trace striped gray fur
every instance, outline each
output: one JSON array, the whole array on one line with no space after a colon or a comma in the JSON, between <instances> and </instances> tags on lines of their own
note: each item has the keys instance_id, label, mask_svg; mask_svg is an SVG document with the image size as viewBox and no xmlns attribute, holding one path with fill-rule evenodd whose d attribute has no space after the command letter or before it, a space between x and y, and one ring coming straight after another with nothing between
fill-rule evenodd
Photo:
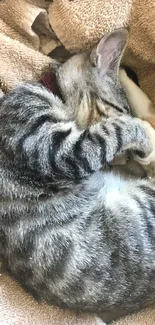
<instances>
[{"instance_id":1,"label":"striped gray fur","mask_svg":"<svg viewBox=\"0 0 155 325\"><path fill-rule=\"evenodd\" d=\"M101 312L121 311L130 312L155 302L155 184L139 179L128 180L111 172L101 171L101 167L107 165L119 154L126 151L141 151L146 157L152 150L152 145L142 121L131 116L128 102L117 77L121 57L127 41L127 31L119 30L105 36L94 52L75 55L57 68L56 74L63 101L39 84L31 84L21 85L0 100L0 252L13 276L17 278L25 288L37 298L53 304L73 309ZM92 125L80 127L76 122L77 110L85 105L91 107L91 103L99 109L100 120Z\"/></svg>"}]
</instances>

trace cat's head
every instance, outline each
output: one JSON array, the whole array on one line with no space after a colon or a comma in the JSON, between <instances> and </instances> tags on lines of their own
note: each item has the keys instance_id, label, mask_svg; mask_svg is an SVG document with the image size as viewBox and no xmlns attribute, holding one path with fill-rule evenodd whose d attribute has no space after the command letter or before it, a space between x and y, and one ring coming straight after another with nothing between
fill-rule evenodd
<instances>
[{"instance_id":1,"label":"cat's head","mask_svg":"<svg viewBox=\"0 0 155 325\"><path fill-rule=\"evenodd\" d=\"M63 97L66 103L76 110L75 111L80 125L88 125L100 119L103 115L108 117L109 116L121 114L130 114L130 108L125 93L121 86L119 79L119 72L120 62L128 40L128 33L126 29L118 29L104 36L96 47L91 51L75 55L66 62L58 67L56 74L59 86Z\"/></svg>"}]
</instances>

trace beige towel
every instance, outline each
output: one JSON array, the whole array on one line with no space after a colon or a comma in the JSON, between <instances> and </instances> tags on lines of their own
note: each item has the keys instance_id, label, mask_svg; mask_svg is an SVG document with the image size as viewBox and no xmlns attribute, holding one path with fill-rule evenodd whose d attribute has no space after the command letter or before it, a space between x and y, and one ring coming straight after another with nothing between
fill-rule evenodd
<instances>
[{"instance_id":1,"label":"beige towel","mask_svg":"<svg viewBox=\"0 0 155 325\"><path fill-rule=\"evenodd\" d=\"M0 2L0 88L5 91L10 89L19 83L24 81L37 80L40 76L43 70L48 66L52 59L50 59L39 52L39 49L42 50L42 46L41 39L44 39L43 44L43 48L47 45L50 40L53 41L50 37L51 30L48 21L47 11L43 8L48 5L43 1L35 0L35 2L42 4L42 9L34 5L30 4L23 0L5 0ZM33 26L40 31L42 29L44 35L37 35L32 28Z\"/></svg>"},{"instance_id":2,"label":"beige towel","mask_svg":"<svg viewBox=\"0 0 155 325\"><path fill-rule=\"evenodd\" d=\"M49 9L49 18L52 28L58 37L67 49L78 51L93 46L106 32L119 27L126 26L130 26L130 36L128 48L124 58L124 62L135 70L139 78L142 89L144 90L154 103L155 103L155 51L155 1L149 0L80 0L69 1L67 0L54 0Z\"/></svg>"},{"instance_id":3,"label":"beige towel","mask_svg":"<svg viewBox=\"0 0 155 325\"><path fill-rule=\"evenodd\" d=\"M86 314L81 313L77 314L73 312L63 310L58 308L38 303L21 288L19 284L7 275L2 273L0 276L0 324L3 325L65 325L103 325L103 322L97 317Z\"/></svg>"},{"instance_id":4,"label":"beige towel","mask_svg":"<svg viewBox=\"0 0 155 325\"><path fill-rule=\"evenodd\" d=\"M153 307L149 308L148 308L136 314L131 315L121 319L118 321L111 324L113 325L155 325L155 308Z\"/></svg>"}]
</instances>

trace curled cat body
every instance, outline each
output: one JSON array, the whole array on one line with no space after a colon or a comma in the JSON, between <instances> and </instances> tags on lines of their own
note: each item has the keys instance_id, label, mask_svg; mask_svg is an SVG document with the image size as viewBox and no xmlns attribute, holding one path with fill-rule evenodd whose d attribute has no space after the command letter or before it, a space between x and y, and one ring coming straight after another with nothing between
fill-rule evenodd
<instances>
[{"instance_id":1,"label":"curled cat body","mask_svg":"<svg viewBox=\"0 0 155 325\"><path fill-rule=\"evenodd\" d=\"M21 85L0 99L0 252L12 275L37 299L66 308L95 312L113 312L117 310L118 314L131 312L155 302L155 183L144 180L127 180L111 171L100 170L121 153L128 150L132 152L141 152L148 157L154 148L150 138L150 125L131 115L129 103L118 78L118 72L121 58L127 42L128 34L123 28L105 36L94 51L76 55L63 64L54 67L62 99L52 94L39 83ZM76 122L77 109L90 102L97 107L100 117L100 121L80 127Z\"/></svg>"}]
</instances>

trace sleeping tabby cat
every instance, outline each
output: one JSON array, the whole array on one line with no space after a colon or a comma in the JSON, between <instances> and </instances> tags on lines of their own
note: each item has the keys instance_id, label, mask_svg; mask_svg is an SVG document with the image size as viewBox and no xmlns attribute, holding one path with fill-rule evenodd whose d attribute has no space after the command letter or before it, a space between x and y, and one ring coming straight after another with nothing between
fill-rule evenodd
<instances>
[{"instance_id":1,"label":"sleeping tabby cat","mask_svg":"<svg viewBox=\"0 0 155 325\"><path fill-rule=\"evenodd\" d=\"M111 162L114 157L127 150L138 151L147 156L152 153L153 147L150 137L152 130L148 123L130 116L130 108L124 92L118 79L118 73L121 56L126 45L128 34L126 30L122 29L104 36L94 52L75 55L65 63L57 67L56 76L63 100L52 94L39 84L29 84L21 85L0 100L0 252L13 276L17 278L25 288L37 298L53 304L79 310L129 312L155 302L155 184L142 180L126 180L112 172L100 171L101 167ZM100 117L100 122L80 128L75 121L78 108L89 103L97 107Z\"/></svg>"}]
</instances>

